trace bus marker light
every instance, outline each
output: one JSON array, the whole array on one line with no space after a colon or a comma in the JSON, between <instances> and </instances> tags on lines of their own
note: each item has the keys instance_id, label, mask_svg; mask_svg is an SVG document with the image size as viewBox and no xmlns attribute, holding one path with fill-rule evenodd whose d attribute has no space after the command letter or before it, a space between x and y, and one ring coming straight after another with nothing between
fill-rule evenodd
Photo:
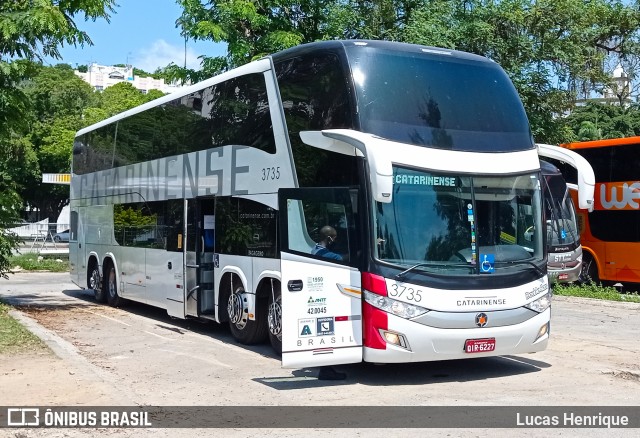
<instances>
[{"instance_id":1,"label":"bus marker light","mask_svg":"<svg viewBox=\"0 0 640 438\"><path fill-rule=\"evenodd\" d=\"M359 315L351 315L349 316L335 316L334 319L336 322L345 321L350 321L361 320L363 316Z\"/></svg>"},{"instance_id":2,"label":"bus marker light","mask_svg":"<svg viewBox=\"0 0 640 438\"><path fill-rule=\"evenodd\" d=\"M545 335L549 332L549 323L545 323L544 325L540 327L538 334L534 342L536 341Z\"/></svg>"},{"instance_id":3,"label":"bus marker light","mask_svg":"<svg viewBox=\"0 0 640 438\"><path fill-rule=\"evenodd\" d=\"M409 349L407 340L406 340L405 336L401 334L396 332L392 332L384 330L380 330L381 334L387 343L391 344L407 349Z\"/></svg>"}]
</instances>

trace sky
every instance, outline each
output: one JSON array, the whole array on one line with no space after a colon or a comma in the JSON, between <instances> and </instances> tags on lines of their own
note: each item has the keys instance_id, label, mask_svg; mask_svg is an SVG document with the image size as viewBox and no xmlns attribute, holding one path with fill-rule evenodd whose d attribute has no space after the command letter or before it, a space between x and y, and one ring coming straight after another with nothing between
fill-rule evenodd
<instances>
[{"instance_id":1,"label":"sky","mask_svg":"<svg viewBox=\"0 0 640 438\"><path fill-rule=\"evenodd\" d=\"M45 58L45 64L52 65L65 62L75 68L79 65L87 65L94 62L103 65L124 64L128 63L151 74L159 67L164 67L172 62L183 67L185 60L185 40L180 35L180 30L175 27L175 22L183 10L172 0L118 0L119 5L111 16L110 23L105 20L87 21L80 17L76 17L76 26L89 34L94 46L76 47L66 45L60 48L62 59ZM199 42L187 40L187 68L199 68L199 55L217 56L226 54L226 46L209 41Z\"/></svg>"}]
</instances>

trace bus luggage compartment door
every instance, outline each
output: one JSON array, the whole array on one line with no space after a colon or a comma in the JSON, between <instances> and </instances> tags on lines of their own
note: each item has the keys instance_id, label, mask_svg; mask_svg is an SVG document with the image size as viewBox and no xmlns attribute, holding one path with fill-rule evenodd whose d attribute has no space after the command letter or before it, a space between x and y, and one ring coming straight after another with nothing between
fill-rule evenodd
<instances>
[{"instance_id":1,"label":"bus luggage compartment door","mask_svg":"<svg viewBox=\"0 0 640 438\"><path fill-rule=\"evenodd\" d=\"M283 334L282 339L282 366L293 368L354 363L361 362L363 357L362 342L362 322L360 292L360 274L358 270L322 261L311 262L299 256L282 252L281 257L282 281Z\"/></svg>"}]
</instances>

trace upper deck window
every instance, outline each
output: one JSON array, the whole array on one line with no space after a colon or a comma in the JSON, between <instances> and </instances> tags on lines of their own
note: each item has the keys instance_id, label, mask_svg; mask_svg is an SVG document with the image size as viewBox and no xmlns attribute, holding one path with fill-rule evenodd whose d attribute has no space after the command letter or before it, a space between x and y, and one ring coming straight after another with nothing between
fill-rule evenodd
<instances>
[{"instance_id":1,"label":"upper deck window","mask_svg":"<svg viewBox=\"0 0 640 438\"><path fill-rule=\"evenodd\" d=\"M452 150L501 152L530 149L534 147L525 111L516 91L506 74L497 64L462 58L452 55L402 51L393 51L377 48L352 46L347 49L357 100L357 108L361 130L388 139L411 144Z\"/></svg>"}]
</instances>

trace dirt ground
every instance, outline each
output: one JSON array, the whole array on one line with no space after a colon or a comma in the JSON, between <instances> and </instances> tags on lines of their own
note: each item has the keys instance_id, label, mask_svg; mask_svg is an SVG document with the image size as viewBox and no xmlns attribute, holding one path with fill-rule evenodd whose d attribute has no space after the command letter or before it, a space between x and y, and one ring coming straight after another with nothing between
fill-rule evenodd
<instances>
[{"instance_id":1,"label":"dirt ground","mask_svg":"<svg viewBox=\"0 0 640 438\"><path fill-rule=\"evenodd\" d=\"M554 307L552 342L546 351L533 355L437 363L380 366L363 364L341 367L350 377L345 383L323 383L308 377L308 370L283 370L268 346L238 346L227 331L219 326L169 318L164 311L134 304L122 310L96 304L90 294L72 287L64 274L24 274L13 277L11 282L0 285L0 297L19 308L11 314L48 344L48 349L0 356L0 406L167 406L176 405L209 406L226 405L280 406L331 405L344 407L377 404L383 406L474 405L499 404L503 406L591 406L637 406L639 400L640 370L638 362L640 339L637 328L640 305L600 303L590 300L558 298ZM549 436L542 430L475 430L471 429L425 430L345 429L329 430L235 429L81 429L0 429L0 437L18 438L112 436L164 436L168 437L215 436L236 437L263 436L325 436L330 433L342 436L419 437L427 436L510 437ZM566 437L637 436L629 430L604 431L595 429L555 430L554 435Z\"/></svg>"},{"instance_id":2,"label":"dirt ground","mask_svg":"<svg viewBox=\"0 0 640 438\"><path fill-rule=\"evenodd\" d=\"M0 354L0 381L2 389L0 397L0 405L31 405L35 402L42 405L117 405L123 402L121 395L113 392L113 387L98 377L87 367L78 366L78 360L72 361L66 360L69 354L75 354L71 347L61 352L59 344L65 345L66 341L59 338L53 340L49 338L55 334L67 330L69 319L78 318L67 311L61 319L61 311L42 307L22 307L19 311L53 333L38 333L20 313L13 311L12 315L41 337L48 345L38 349L16 353ZM75 341L70 341L72 347L79 350L89 346ZM75 357L81 361L81 357Z\"/></svg>"}]
</instances>

